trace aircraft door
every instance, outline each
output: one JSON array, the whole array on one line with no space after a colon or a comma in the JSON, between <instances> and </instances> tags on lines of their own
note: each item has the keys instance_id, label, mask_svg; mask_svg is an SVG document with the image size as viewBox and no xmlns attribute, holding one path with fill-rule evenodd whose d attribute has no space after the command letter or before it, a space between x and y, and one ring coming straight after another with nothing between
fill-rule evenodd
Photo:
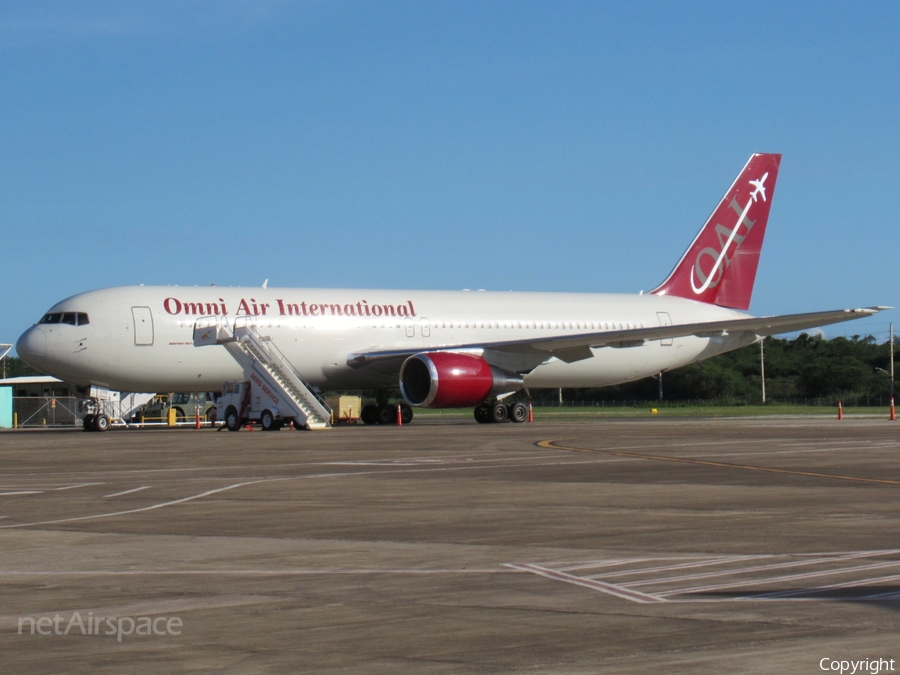
<instances>
[{"instance_id":1,"label":"aircraft door","mask_svg":"<svg viewBox=\"0 0 900 675\"><path fill-rule=\"evenodd\" d=\"M672 320L668 312L657 312L657 314L660 326L669 326L673 325ZM666 346L673 346L673 338L660 339L660 345L665 347Z\"/></svg>"},{"instance_id":2,"label":"aircraft door","mask_svg":"<svg viewBox=\"0 0 900 675\"><path fill-rule=\"evenodd\" d=\"M152 346L154 342L154 330L153 326L152 313L150 307L132 307L132 312L134 323L134 342L136 346Z\"/></svg>"}]
</instances>

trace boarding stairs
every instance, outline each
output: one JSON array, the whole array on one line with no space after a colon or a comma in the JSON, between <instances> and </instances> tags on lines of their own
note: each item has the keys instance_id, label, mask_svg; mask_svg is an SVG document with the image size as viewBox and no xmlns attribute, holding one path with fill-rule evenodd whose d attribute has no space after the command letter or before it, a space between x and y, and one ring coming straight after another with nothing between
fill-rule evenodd
<instances>
[{"instance_id":1,"label":"boarding stairs","mask_svg":"<svg viewBox=\"0 0 900 675\"><path fill-rule=\"evenodd\" d=\"M269 337L261 335L248 317L237 317L232 328L219 317L203 317L194 323L194 346L203 346L214 344L223 345L243 369L247 380L253 372L273 391L278 393L285 409L279 411L282 417L294 417L295 424L305 425L309 429L331 429L332 411L316 393L308 386L299 373Z\"/></svg>"}]
</instances>

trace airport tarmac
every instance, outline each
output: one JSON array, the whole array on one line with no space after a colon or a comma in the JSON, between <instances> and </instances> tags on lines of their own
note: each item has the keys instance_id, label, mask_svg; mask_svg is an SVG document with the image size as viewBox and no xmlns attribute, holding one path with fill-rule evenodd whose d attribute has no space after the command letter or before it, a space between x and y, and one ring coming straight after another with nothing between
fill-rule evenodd
<instances>
[{"instance_id":1,"label":"airport tarmac","mask_svg":"<svg viewBox=\"0 0 900 675\"><path fill-rule=\"evenodd\" d=\"M691 673L837 673L831 662L869 660L867 672L900 670L900 423L881 419L614 419L480 425L467 421L418 421L406 427L345 427L323 432L218 432L211 430L20 431L0 433L0 659L4 673Z\"/></svg>"}]
</instances>

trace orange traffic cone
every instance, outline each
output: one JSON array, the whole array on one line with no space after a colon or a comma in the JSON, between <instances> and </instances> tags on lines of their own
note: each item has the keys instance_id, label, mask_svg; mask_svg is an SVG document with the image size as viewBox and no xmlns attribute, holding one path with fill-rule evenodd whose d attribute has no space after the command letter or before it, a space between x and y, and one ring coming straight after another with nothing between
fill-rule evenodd
<instances>
[{"instance_id":1,"label":"orange traffic cone","mask_svg":"<svg viewBox=\"0 0 900 675\"><path fill-rule=\"evenodd\" d=\"M838 420L842 420L843 418L843 414L842 401L838 400Z\"/></svg>"},{"instance_id":2,"label":"orange traffic cone","mask_svg":"<svg viewBox=\"0 0 900 675\"><path fill-rule=\"evenodd\" d=\"M894 420L896 420L896 416L895 407L894 397L891 397L890 402L890 412L889 419L893 421Z\"/></svg>"}]
</instances>

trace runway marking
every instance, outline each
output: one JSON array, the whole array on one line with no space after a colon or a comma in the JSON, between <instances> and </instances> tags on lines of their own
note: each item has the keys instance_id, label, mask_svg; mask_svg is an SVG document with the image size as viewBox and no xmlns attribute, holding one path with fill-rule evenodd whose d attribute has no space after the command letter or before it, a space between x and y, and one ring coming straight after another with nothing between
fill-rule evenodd
<instances>
[{"instance_id":1,"label":"runway marking","mask_svg":"<svg viewBox=\"0 0 900 675\"><path fill-rule=\"evenodd\" d=\"M27 523L0 526L0 529L8 529L51 524L56 524L112 517L148 511L191 501L244 486L280 480L290 480L287 478L250 481L243 483L239 483L224 487L206 491L202 493L170 501L139 508L109 513L97 514Z\"/></svg>"},{"instance_id":2,"label":"runway marking","mask_svg":"<svg viewBox=\"0 0 900 675\"><path fill-rule=\"evenodd\" d=\"M806 566L860 558L863 556L841 556L814 558L788 562L765 565L759 565L751 567L744 567L738 570L724 570L672 577L667 578L666 582L684 581L724 576L732 576L772 570ZM631 586L653 585L660 582L654 580L633 582ZM794 578L802 578L807 575L794 575ZM810 573L814 576L819 573Z\"/></svg>"},{"instance_id":3,"label":"runway marking","mask_svg":"<svg viewBox=\"0 0 900 675\"><path fill-rule=\"evenodd\" d=\"M152 486L145 486L123 491L121 492L105 495L104 498L110 498L124 495L129 494L147 489Z\"/></svg>"},{"instance_id":4,"label":"runway marking","mask_svg":"<svg viewBox=\"0 0 900 675\"><path fill-rule=\"evenodd\" d=\"M73 489L83 487L97 485L102 485L106 483L100 482L93 482L91 483L84 483L56 488L53 489L56 491L61 491Z\"/></svg>"},{"instance_id":5,"label":"runway marking","mask_svg":"<svg viewBox=\"0 0 900 675\"><path fill-rule=\"evenodd\" d=\"M900 590L879 590L873 593L848 596L846 592L853 589L878 584L883 585L900 580L900 574L892 573L818 586L806 586L759 592L748 588L765 584L792 584L829 576L858 575L863 572L900 567L899 550L888 550L839 552L810 554L773 554L703 558L672 565L653 565L672 558L656 558L612 559L608 561L591 561L579 566L571 564L554 568L546 564L526 563L509 564L509 567L603 592L635 602L707 603L712 602L798 600L851 600L862 601L900 599ZM671 575L664 572L675 572L688 566L721 565L739 565L731 569L693 575ZM677 582L694 581L712 576L730 576L734 580L716 584L670 586ZM788 574L771 575L775 571L815 564L836 565L828 569ZM569 574L563 570L590 569L609 563L610 570L587 576ZM655 578L632 581L610 581L628 576L644 577L648 574L656 574ZM876 561L866 564L851 564L861 559L890 556L894 559ZM702 597L707 594L733 590L732 594L717 598ZM670 587L664 590L650 591L637 590L639 586ZM634 569L622 570L611 569L625 564L636 565ZM766 559L771 560L771 564L745 566ZM748 574L758 575L754 578L739 578Z\"/></svg>"},{"instance_id":6,"label":"runway marking","mask_svg":"<svg viewBox=\"0 0 900 675\"><path fill-rule=\"evenodd\" d=\"M21 495L38 494L42 494L44 491L32 490L26 491L1 492L0 491L0 496L12 496Z\"/></svg>"},{"instance_id":7,"label":"runway marking","mask_svg":"<svg viewBox=\"0 0 900 675\"><path fill-rule=\"evenodd\" d=\"M149 511L192 501L220 493L243 487L268 483L318 479L325 478L340 478L397 474L422 473L473 470L488 468L505 468L499 465L494 466L470 465L451 465L447 466L418 468L412 469L387 469L380 471L351 471L339 473L306 474L295 476L286 476L265 478L241 482L219 488L212 489L198 494L152 505L126 510L81 516L7 525L1 525L0 529L8 529L83 521L127 515Z\"/></svg>"},{"instance_id":8,"label":"runway marking","mask_svg":"<svg viewBox=\"0 0 900 675\"><path fill-rule=\"evenodd\" d=\"M331 568L263 569L226 569L220 570L210 569L166 570L78 570L56 571L11 570L0 571L0 577L70 577L169 576L275 576L382 575L446 575L465 574L507 574L511 572L503 566L488 568L442 568L438 569L362 568Z\"/></svg>"},{"instance_id":9,"label":"runway marking","mask_svg":"<svg viewBox=\"0 0 900 675\"><path fill-rule=\"evenodd\" d=\"M747 599L781 599L801 595L813 595L835 590L843 590L878 583L883 583L900 579L900 574L877 577L848 582L815 587L807 589L795 589L784 591L777 591L751 595ZM872 599L899 595L900 591L889 591L891 592L873 594L865 596L860 599Z\"/></svg>"},{"instance_id":10,"label":"runway marking","mask_svg":"<svg viewBox=\"0 0 900 675\"><path fill-rule=\"evenodd\" d=\"M755 580L745 580L729 583L687 588L676 589L659 593L660 596L678 595L686 592L695 593L703 593L731 588L737 588L768 583L776 583L784 581L792 581L827 576L833 576L852 572L900 566L900 561L888 561L890 562L875 563L846 568L840 568L825 570L803 574L785 575ZM678 580L674 579L666 582Z\"/></svg>"},{"instance_id":11,"label":"runway marking","mask_svg":"<svg viewBox=\"0 0 900 675\"><path fill-rule=\"evenodd\" d=\"M602 592L638 603L652 603L665 602L666 600L657 596L636 591L620 586L592 579L575 576L559 571L531 564L507 564L510 568L532 573L537 575Z\"/></svg>"},{"instance_id":12,"label":"runway marking","mask_svg":"<svg viewBox=\"0 0 900 675\"><path fill-rule=\"evenodd\" d=\"M751 556L737 558L731 557L703 560L673 565L658 566L649 568L644 568L637 570L624 570L607 574L603 573L592 576L598 577L602 576L606 578L624 576L633 576L658 572L726 564L761 558L766 556ZM728 571L721 572L705 573L705 575L712 576L731 573ZM641 584L639 582L635 582L630 584L631 587ZM690 577L699 575L689 575Z\"/></svg>"},{"instance_id":13,"label":"runway marking","mask_svg":"<svg viewBox=\"0 0 900 675\"><path fill-rule=\"evenodd\" d=\"M649 460L688 464L703 466L799 476L894 486L900 486L900 481L896 480L869 478L828 473L775 468L681 457L677 457L629 452L613 449L592 449L561 445L561 441L553 440L547 440L536 443L539 447L556 449L589 454L600 454Z\"/></svg>"}]
</instances>

